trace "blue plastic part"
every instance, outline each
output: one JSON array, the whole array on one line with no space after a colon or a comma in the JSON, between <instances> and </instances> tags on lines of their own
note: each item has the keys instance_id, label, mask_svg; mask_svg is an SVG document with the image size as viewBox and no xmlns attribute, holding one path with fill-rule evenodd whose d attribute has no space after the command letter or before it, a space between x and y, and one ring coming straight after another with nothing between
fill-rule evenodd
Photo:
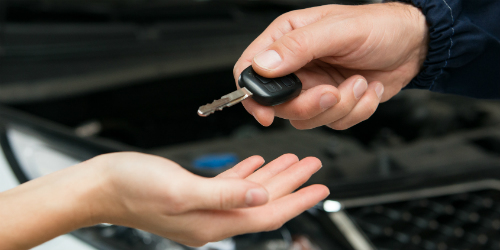
<instances>
[{"instance_id":1,"label":"blue plastic part","mask_svg":"<svg viewBox=\"0 0 500 250\"><path fill-rule=\"evenodd\" d=\"M193 165L195 168L202 169L211 169L211 170L230 167L233 166L239 162L237 155L233 153L220 153L218 154L210 154L202 155L198 157L193 161Z\"/></svg>"}]
</instances>

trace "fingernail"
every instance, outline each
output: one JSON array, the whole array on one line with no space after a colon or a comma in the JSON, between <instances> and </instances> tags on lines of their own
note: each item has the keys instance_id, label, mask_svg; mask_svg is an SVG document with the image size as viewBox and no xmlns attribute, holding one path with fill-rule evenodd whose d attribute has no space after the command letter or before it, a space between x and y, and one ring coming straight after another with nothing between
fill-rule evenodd
<instances>
[{"instance_id":1,"label":"fingernail","mask_svg":"<svg viewBox=\"0 0 500 250\"><path fill-rule=\"evenodd\" d=\"M375 89L377 95L379 99L381 99L384 92L384 87L382 83L377 83L377 85Z\"/></svg>"},{"instance_id":2,"label":"fingernail","mask_svg":"<svg viewBox=\"0 0 500 250\"><path fill-rule=\"evenodd\" d=\"M268 50L259 54L254 57L254 62L259 66L266 69L274 69L278 67L281 64L282 60L280 56L276 51L272 50Z\"/></svg>"},{"instance_id":3,"label":"fingernail","mask_svg":"<svg viewBox=\"0 0 500 250\"><path fill-rule=\"evenodd\" d=\"M318 169L317 169L315 173L316 173L320 170L321 170L323 166L322 163Z\"/></svg>"},{"instance_id":4,"label":"fingernail","mask_svg":"<svg viewBox=\"0 0 500 250\"><path fill-rule=\"evenodd\" d=\"M254 188L256 189L251 189L247 191L246 196L246 202L247 206L251 207L256 206L262 205L268 202L268 193L265 189L261 188Z\"/></svg>"},{"instance_id":5,"label":"fingernail","mask_svg":"<svg viewBox=\"0 0 500 250\"><path fill-rule=\"evenodd\" d=\"M337 102L337 98L336 97L333 93L329 92L327 92L323 94L320 99L320 105L321 109L325 110L330 108L334 106Z\"/></svg>"},{"instance_id":6,"label":"fingernail","mask_svg":"<svg viewBox=\"0 0 500 250\"><path fill-rule=\"evenodd\" d=\"M359 99L363 95L366 90L368 86L366 80L362 79L358 79L355 83L353 89L354 95L356 99Z\"/></svg>"}]
</instances>

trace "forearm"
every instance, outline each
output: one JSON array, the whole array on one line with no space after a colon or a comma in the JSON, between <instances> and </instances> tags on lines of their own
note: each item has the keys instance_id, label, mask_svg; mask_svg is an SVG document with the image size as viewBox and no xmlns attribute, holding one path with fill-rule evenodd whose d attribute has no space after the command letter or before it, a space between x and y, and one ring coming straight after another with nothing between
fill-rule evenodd
<instances>
[{"instance_id":1,"label":"forearm","mask_svg":"<svg viewBox=\"0 0 500 250\"><path fill-rule=\"evenodd\" d=\"M99 173L99 166L85 162L77 165L34 180L0 194L0 220L2 221L0 229L0 241L1 249L28 249L51 239L57 236L85 226L89 226L95 223L99 216L96 203L103 194L103 178Z\"/></svg>"}]
</instances>

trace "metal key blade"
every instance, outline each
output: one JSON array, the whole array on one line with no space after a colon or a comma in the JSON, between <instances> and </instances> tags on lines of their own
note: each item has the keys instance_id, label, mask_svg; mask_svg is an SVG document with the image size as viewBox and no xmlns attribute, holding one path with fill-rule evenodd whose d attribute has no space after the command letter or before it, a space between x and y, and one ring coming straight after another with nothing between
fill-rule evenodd
<instances>
[{"instance_id":1,"label":"metal key blade","mask_svg":"<svg viewBox=\"0 0 500 250\"><path fill-rule=\"evenodd\" d=\"M221 99L216 100L213 102L209 104L200 107L198 111L198 115L205 117L215 112L215 111L222 110L223 108L232 106L242 101L252 95L253 95L249 90L245 88L241 88L229 94L222 96Z\"/></svg>"}]
</instances>

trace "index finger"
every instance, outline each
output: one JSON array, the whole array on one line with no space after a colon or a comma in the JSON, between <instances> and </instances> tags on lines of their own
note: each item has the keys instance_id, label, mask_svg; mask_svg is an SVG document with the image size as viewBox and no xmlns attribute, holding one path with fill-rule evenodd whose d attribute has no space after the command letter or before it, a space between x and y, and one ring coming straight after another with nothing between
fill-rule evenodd
<instances>
[{"instance_id":1,"label":"index finger","mask_svg":"<svg viewBox=\"0 0 500 250\"><path fill-rule=\"evenodd\" d=\"M243 179L247 177L253 173L260 167L265 163L264 159L260 156L255 155L255 156L248 157L248 158L240 162L233 167L217 175L215 178L234 178Z\"/></svg>"},{"instance_id":2,"label":"index finger","mask_svg":"<svg viewBox=\"0 0 500 250\"><path fill-rule=\"evenodd\" d=\"M240 75L242 71L252 64L253 57L259 50L268 46L273 42L270 38L265 35L266 32L264 32L251 43L248 48L244 51L242 55L236 63L233 69L233 74L238 90L239 88L237 83ZM248 98L242 102L243 106L249 114L253 115L256 120L263 126L268 126L272 124L274 117L274 109L271 107L267 107L259 104L250 98ZM269 27L265 30L269 29Z\"/></svg>"},{"instance_id":3,"label":"index finger","mask_svg":"<svg viewBox=\"0 0 500 250\"><path fill-rule=\"evenodd\" d=\"M274 24L279 21L276 19L269 27L250 44L236 63L233 69L233 74L236 84L241 72L252 64L253 57L258 53L270 45L275 41L272 35L276 28L272 26L279 26L279 24ZM250 98L248 98L242 102L243 105L247 112L253 115L256 120L263 126L268 126L272 124L275 115L273 107L267 107L259 104ZM237 88L239 89L238 83Z\"/></svg>"}]
</instances>

